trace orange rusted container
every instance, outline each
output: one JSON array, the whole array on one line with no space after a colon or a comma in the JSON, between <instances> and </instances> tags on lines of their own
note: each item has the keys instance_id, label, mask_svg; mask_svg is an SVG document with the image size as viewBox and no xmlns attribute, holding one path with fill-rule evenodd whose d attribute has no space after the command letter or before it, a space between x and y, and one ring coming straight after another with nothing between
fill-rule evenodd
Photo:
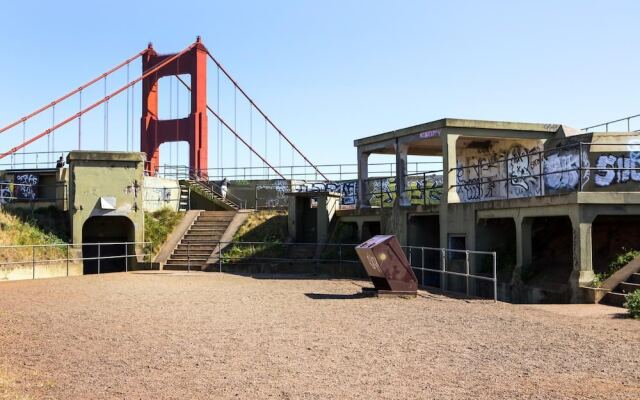
<instances>
[{"instance_id":1,"label":"orange rusted container","mask_svg":"<svg viewBox=\"0 0 640 400\"><path fill-rule=\"evenodd\" d=\"M417 296L417 279L396 237L392 235L377 235L361 244L356 247L356 251L374 286L374 292L379 295Z\"/></svg>"}]
</instances>

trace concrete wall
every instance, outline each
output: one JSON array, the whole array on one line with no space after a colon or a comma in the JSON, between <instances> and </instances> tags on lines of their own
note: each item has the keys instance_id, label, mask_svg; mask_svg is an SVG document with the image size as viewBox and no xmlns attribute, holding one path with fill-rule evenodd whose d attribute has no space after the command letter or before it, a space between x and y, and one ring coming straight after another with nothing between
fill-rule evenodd
<instances>
[{"instance_id":1,"label":"concrete wall","mask_svg":"<svg viewBox=\"0 0 640 400\"><path fill-rule=\"evenodd\" d=\"M164 208L168 208L177 211L179 210L180 196L181 192L178 180L158 177L146 176L144 177L143 196L143 210L151 212Z\"/></svg>"},{"instance_id":2,"label":"concrete wall","mask_svg":"<svg viewBox=\"0 0 640 400\"><path fill-rule=\"evenodd\" d=\"M35 279L59 277L83 275L83 267L82 263L75 263L71 262L67 266L66 261L62 263L54 263L48 264L40 263L36 263L35 268ZM30 264L22 264L24 265L8 266L3 266L0 270L0 281L7 280L19 280L34 279L34 267Z\"/></svg>"},{"instance_id":3,"label":"concrete wall","mask_svg":"<svg viewBox=\"0 0 640 400\"><path fill-rule=\"evenodd\" d=\"M92 217L101 217L120 216L129 219L134 227L134 237L136 242L142 242L144 237L143 189L144 179L144 162L145 158L143 153L74 151L68 154L67 160L70 170L70 186L69 191L70 215L73 243L82 243L83 227L86 221ZM106 203L112 203L114 210L109 207Z\"/></svg>"}]
</instances>

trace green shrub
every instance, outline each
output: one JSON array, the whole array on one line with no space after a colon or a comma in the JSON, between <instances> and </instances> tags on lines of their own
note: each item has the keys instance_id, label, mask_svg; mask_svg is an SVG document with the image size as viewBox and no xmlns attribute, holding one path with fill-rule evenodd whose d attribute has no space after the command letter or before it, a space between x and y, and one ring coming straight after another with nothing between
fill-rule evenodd
<instances>
[{"instance_id":1,"label":"green shrub","mask_svg":"<svg viewBox=\"0 0 640 400\"><path fill-rule=\"evenodd\" d=\"M591 284L592 287L600 287L604 281L610 277L616 272L637 257L640 256L640 251L633 249L627 249L622 247L620 252L616 254L609 264L608 268L606 272L600 273L595 274L594 278Z\"/></svg>"},{"instance_id":2,"label":"green shrub","mask_svg":"<svg viewBox=\"0 0 640 400\"><path fill-rule=\"evenodd\" d=\"M630 315L635 318L640 318L640 289L638 289L633 292L626 294L626 301L624 305L627 308Z\"/></svg>"}]
</instances>

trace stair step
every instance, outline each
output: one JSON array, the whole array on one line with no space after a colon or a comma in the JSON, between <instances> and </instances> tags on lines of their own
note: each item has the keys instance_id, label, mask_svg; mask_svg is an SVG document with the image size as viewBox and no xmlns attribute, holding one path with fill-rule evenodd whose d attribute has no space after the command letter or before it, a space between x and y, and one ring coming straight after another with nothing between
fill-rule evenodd
<instances>
[{"instance_id":1,"label":"stair step","mask_svg":"<svg viewBox=\"0 0 640 400\"><path fill-rule=\"evenodd\" d=\"M190 267L186 264L173 264L169 265L165 265L162 269L169 270L183 270L185 271L190 269L193 270L201 271L202 269L202 265L191 265Z\"/></svg>"},{"instance_id":2,"label":"stair step","mask_svg":"<svg viewBox=\"0 0 640 400\"><path fill-rule=\"evenodd\" d=\"M640 284L640 273L635 273L631 275L627 280L628 283Z\"/></svg>"},{"instance_id":3,"label":"stair step","mask_svg":"<svg viewBox=\"0 0 640 400\"><path fill-rule=\"evenodd\" d=\"M640 289L640 284L634 283L625 282L621 282L616 289L615 292L622 293L630 293Z\"/></svg>"},{"instance_id":4,"label":"stair step","mask_svg":"<svg viewBox=\"0 0 640 400\"><path fill-rule=\"evenodd\" d=\"M624 294L612 292L608 292L603 298L600 303L618 307L622 307L626 300Z\"/></svg>"}]
</instances>

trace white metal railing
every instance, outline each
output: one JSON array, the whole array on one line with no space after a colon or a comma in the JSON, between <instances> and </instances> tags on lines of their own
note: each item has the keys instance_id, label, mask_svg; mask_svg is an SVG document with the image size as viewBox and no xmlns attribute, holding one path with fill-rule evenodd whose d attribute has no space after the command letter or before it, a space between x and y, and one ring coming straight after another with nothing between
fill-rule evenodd
<instances>
[{"instance_id":1,"label":"white metal railing","mask_svg":"<svg viewBox=\"0 0 640 400\"><path fill-rule=\"evenodd\" d=\"M38 267L53 264L62 264L66 266L66 272L65 276L69 276L69 269L71 264L88 261L96 261L97 269L97 273L101 274L101 266L105 260L122 260L122 269L126 272L130 270L131 257L137 260L150 261L151 254L146 253L138 254L134 248L139 247L143 248L151 242L97 242L95 243L82 243L78 244L64 243L32 245L0 245L0 249L5 255L13 250L20 252L25 259L20 261L0 261L0 271L4 268L10 267L31 266L32 272L32 279L36 279ZM115 246L122 247L123 252L116 255L104 255L103 249ZM89 257L81 256L76 256L75 253L85 250L87 248L95 248L98 255Z\"/></svg>"}]
</instances>

